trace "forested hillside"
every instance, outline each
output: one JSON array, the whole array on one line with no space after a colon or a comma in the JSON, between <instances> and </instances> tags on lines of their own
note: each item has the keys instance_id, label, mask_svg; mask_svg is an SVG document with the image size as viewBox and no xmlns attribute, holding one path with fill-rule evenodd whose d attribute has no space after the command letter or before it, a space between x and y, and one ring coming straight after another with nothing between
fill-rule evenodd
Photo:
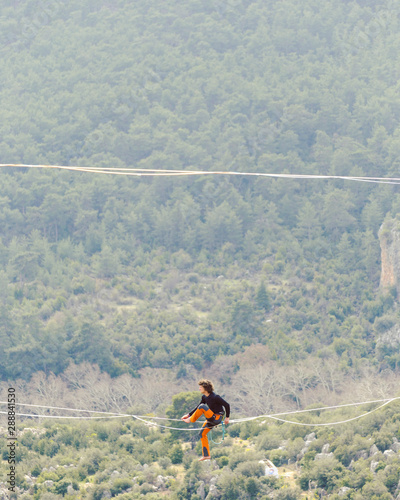
<instances>
[{"instance_id":1,"label":"forested hillside","mask_svg":"<svg viewBox=\"0 0 400 500\"><path fill-rule=\"evenodd\" d=\"M367 399L395 394L400 356L397 344L376 341L399 322L396 287L380 290L380 251L378 231L385 219L395 219L400 210L399 186L338 180L303 180L221 176L141 177L20 168L0 169L0 376L6 388L11 380L26 399L77 406L71 394L94 408L164 412L175 392L196 388L196 376L206 373L232 401L236 414L245 415L348 400L357 392ZM125 168L312 174L344 176L398 177L400 145L399 46L399 6L390 2L230 0L176 1L128 0L49 2L4 0L1 7L0 102L0 163L48 164ZM95 383L116 389L99 402Z\"/></svg>"}]
</instances>

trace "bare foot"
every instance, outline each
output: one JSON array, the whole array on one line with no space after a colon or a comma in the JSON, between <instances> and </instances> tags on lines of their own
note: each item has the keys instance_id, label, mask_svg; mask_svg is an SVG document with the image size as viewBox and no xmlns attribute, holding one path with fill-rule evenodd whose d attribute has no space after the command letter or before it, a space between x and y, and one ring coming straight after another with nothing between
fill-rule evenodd
<instances>
[{"instance_id":1,"label":"bare foot","mask_svg":"<svg viewBox=\"0 0 400 500\"><path fill-rule=\"evenodd\" d=\"M190 417L186 418L182 418L182 422L183 421L186 423L191 423Z\"/></svg>"},{"instance_id":2,"label":"bare foot","mask_svg":"<svg viewBox=\"0 0 400 500\"><path fill-rule=\"evenodd\" d=\"M211 458L211 456L205 456L201 457L198 461L203 461L212 459Z\"/></svg>"}]
</instances>

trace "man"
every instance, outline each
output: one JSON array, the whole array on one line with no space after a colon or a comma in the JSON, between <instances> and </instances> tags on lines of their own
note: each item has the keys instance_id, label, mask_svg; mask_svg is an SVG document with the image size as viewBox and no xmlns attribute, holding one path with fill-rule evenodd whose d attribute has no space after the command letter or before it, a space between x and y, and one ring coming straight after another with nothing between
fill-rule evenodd
<instances>
[{"instance_id":1,"label":"man","mask_svg":"<svg viewBox=\"0 0 400 500\"><path fill-rule=\"evenodd\" d=\"M226 413L225 424L229 424L230 409L230 405L219 396L214 393L214 387L211 381L203 379L198 382L198 386L202 396L200 403L190 412L181 418L184 422L189 423L194 422L202 415L206 416L206 421L203 425L200 435L202 446L202 457L199 461L207 460L211 459L210 454L209 444L207 436L208 432L223 421L224 409Z\"/></svg>"}]
</instances>

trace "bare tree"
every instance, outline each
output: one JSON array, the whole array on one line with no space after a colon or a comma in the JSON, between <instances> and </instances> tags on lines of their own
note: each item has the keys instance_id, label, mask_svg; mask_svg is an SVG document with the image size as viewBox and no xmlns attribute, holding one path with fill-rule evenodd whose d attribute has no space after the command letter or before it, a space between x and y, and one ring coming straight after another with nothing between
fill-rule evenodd
<instances>
[{"instance_id":1,"label":"bare tree","mask_svg":"<svg viewBox=\"0 0 400 500\"><path fill-rule=\"evenodd\" d=\"M311 395L309 394L309 390L317 385L316 378L311 367L306 363L299 363L294 366L288 367L285 371L284 381L286 389L290 396L295 399L297 407L300 408L306 406L310 403Z\"/></svg>"},{"instance_id":2,"label":"bare tree","mask_svg":"<svg viewBox=\"0 0 400 500\"><path fill-rule=\"evenodd\" d=\"M64 406L65 396L68 391L67 385L63 380L52 373L46 376L45 372L36 372L32 377L29 384L29 392L33 401L37 402L37 404L45 404L49 406Z\"/></svg>"},{"instance_id":3,"label":"bare tree","mask_svg":"<svg viewBox=\"0 0 400 500\"><path fill-rule=\"evenodd\" d=\"M171 372L166 369L153 369L147 368L140 371L140 378L138 381L138 386L140 389L139 401L147 410L147 412L155 412L160 407L164 409L170 404L173 395L182 391L181 386L175 381Z\"/></svg>"},{"instance_id":4,"label":"bare tree","mask_svg":"<svg viewBox=\"0 0 400 500\"><path fill-rule=\"evenodd\" d=\"M329 396L330 394L335 393L341 390L343 386L343 383L345 378L343 372L340 371L339 366L339 358L336 356L325 359L318 358L313 360L311 364L316 377L324 389L325 393Z\"/></svg>"},{"instance_id":5,"label":"bare tree","mask_svg":"<svg viewBox=\"0 0 400 500\"><path fill-rule=\"evenodd\" d=\"M236 389L233 399L238 409L249 414L264 414L281 408L284 396L288 394L283 381L283 373L279 368L272 365L259 365L252 368L245 368L239 371L235 376L234 381L234 385Z\"/></svg>"}]
</instances>

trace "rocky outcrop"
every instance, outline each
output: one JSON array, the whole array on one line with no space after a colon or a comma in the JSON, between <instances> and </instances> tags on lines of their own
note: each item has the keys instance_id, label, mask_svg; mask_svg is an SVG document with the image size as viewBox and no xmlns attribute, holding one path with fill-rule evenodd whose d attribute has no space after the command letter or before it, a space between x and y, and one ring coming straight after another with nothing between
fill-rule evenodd
<instances>
[{"instance_id":1,"label":"rocky outcrop","mask_svg":"<svg viewBox=\"0 0 400 500\"><path fill-rule=\"evenodd\" d=\"M371 457L379 453L379 450L375 444L374 444L370 447L369 456Z\"/></svg>"},{"instance_id":2,"label":"rocky outcrop","mask_svg":"<svg viewBox=\"0 0 400 500\"><path fill-rule=\"evenodd\" d=\"M378 337L376 345L378 349L380 348L388 346L392 348L398 348L400 344L400 324L397 324L383 334Z\"/></svg>"},{"instance_id":3,"label":"rocky outcrop","mask_svg":"<svg viewBox=\"0 0 400 500\"><path fill-rule=\"evenodd\" d=\"M396 219L387 219L382 225L379 231L379 237L381 249L381 266L382 264L380 285L381 289L387 289L395 286L399 295L400 295L400 220Z\"/></svg>"},{"instance_id":4,"label":"rocky outcrop","mask_svg":"<svg viewBox=\"0 0 400 500\"><path fill-rule=\"evenodd\" d=\"M305 454L308 450L312 442L316 440L316 436L315 432L313 432L305 436L304 441L304 446L297 457L297 460L299 460L304 457Z\"/></svg>"}]
</instances>

